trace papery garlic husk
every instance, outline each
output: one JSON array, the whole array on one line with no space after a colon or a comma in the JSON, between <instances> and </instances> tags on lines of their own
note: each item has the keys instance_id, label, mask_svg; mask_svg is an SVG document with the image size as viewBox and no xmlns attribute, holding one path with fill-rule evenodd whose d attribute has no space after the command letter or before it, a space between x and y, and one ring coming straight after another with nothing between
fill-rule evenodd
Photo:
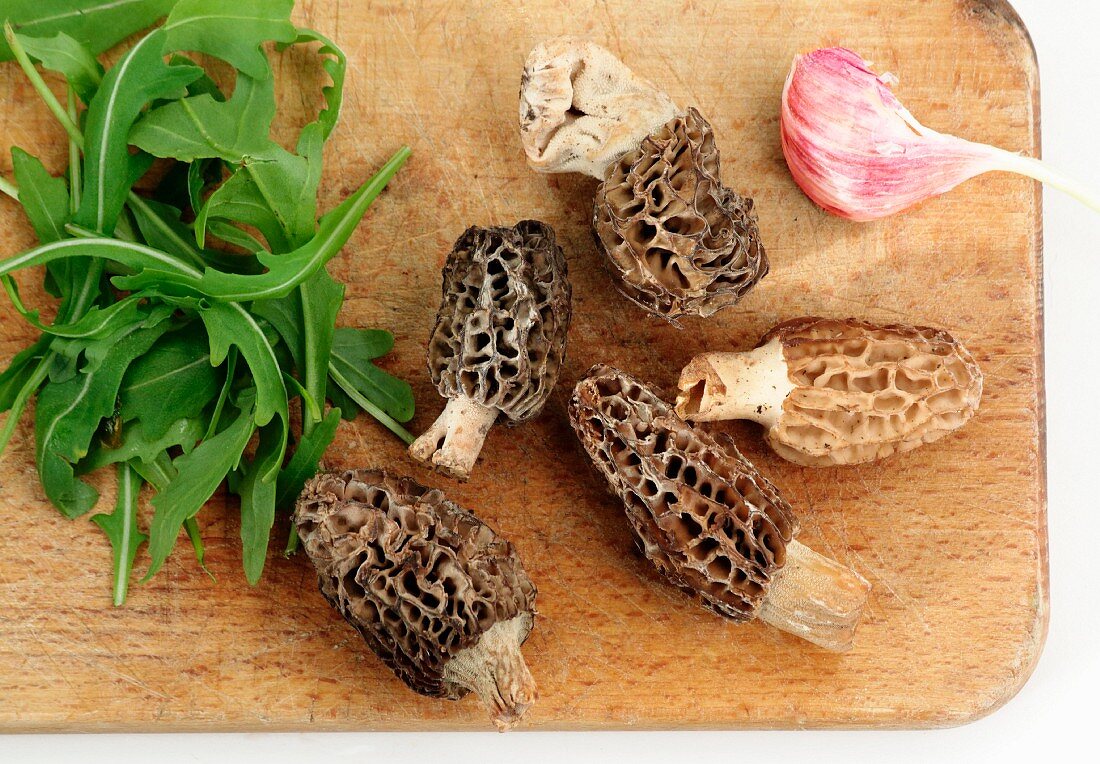
<instances>
[{"instance_id":1,"label":"papery garlic husk","mask_svg":"<svg viewBox=\"0 0 1100 764\"><path fill-rule=\"evenodd\" d=\"M795 58L783 90L780 122L782 150L794 179L810 199L830 213L856 221L867 221L889 216L946 191L975 176L993 170L1016 172L1052 185L1100 210L1100 201L1089 189L1059 174L1037 160L932 130L920 124L889 89L898 80L891 74L876 75L864 59L849 49L837 47L817 50Z\"/></svg>"}]
</instances>

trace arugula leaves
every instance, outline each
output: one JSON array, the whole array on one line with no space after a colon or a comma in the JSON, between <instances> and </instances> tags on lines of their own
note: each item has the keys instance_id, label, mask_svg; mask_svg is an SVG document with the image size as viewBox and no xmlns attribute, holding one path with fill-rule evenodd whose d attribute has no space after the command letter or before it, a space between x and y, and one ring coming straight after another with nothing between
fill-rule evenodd
<instances>
[{"instance_id":1,"label":"arugula leaves","mask_svg":"<svg viewBox=\"0 0 1100 764\"><path fill-rule=\"evenodd\" d=\"M142 482L137 472L129 464L121 463L117 466L118 483L115 510L110 514L96 514L91 520L102 529L110 541L113 552L114 579L113 586L113 602L117 607L123 604L127 595L130 572L139 547L148 537L138 530L138 495Z\"/></svg>"},{"instance_id":2,"label":"arugula leaves","mask_svg":"<svg viewBox=\"0 0 1100 764\"><path fill-rule=\"evenodd\" d=\"M132 34L145 28L169 12L177 0L50 0L49 4L40 0L5 0L4 15L17 31L25 35L43 38L59 32L68 33L93 54L101 53ZM0 39L0 61L11 60L13 51Z\"/></svg>"},{"instance_id":3,"label":"arugula leaves","mask_svg":"<svg viewBox=\"0 0 1100 764\"><path fill-rule=\"evenodd\" d=\"M204 548L195 517L224 481L240 498L243 567L250 584L261 578L277 509L288 509L334 439L340 420L364 409L408 442L412 437L399 425L414 413L410 387L372 364L393 348L389 332L335 328L345 289L324 268L350 238L362 216L409 156L403 147L372 178L319 220L317 205L324 144L338 120L348 63L342 51L322 34L290 23L291 0L59 0L50 4L14 0L0 15L11 23L0 59L14 57L69 137L71 166L64 177L52 177L35 157L13 146L14 185L0 177L0 191L19 199L40 245L0 260L0 283L19 314L42 334L0 373L0 409L10 412L0 432L1 452L24 409L35 395L36 461L44 492L63 514L74 519L95 507L99 494L80 477L113 464L119 483L114 511L92 516L113 547L113 602L123 604L133 566L147 542L146 581L162 567L184 530L204 570ZM314 47L330 80L317 96L321 107L290 150L270 137L276 110L274 74L265 51L273 42L276 51L298 43ZM11 273L45 265L47 288L61 300L53 324L23 304ZM169 11L164 24L141 37L106 71L95 55ZM234 85L227 95L187 52L212 55L232 68ZM132 190L157 157L171 163L150 199ZM64 77L68 87L67 108L49 91L33 62ZM153 493L146 535L137 495L146 482ZM291 406L301 401L301 429L292 430Z\"/></svg>"}]
</instances>

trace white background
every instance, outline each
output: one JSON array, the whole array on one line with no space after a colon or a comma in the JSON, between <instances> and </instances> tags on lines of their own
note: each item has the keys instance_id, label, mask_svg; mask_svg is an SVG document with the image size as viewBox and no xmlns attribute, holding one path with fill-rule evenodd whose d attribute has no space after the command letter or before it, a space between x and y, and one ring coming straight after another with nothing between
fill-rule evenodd
<instances>
[{"instance_id":1,"label":"white background","mask_svg":"<svg viewBox=\"0 0 1100 764\"><path fill-rule=\"evenodd\" d=\"M266 764L390 760L397 762L531 761L705 761L812 762L1045 761L1060 756L1096 761L1100 674L1100 570L1092 564L1100 537L1099 465L1100 421L1100 344L1095 333L1100 324L1100 215L1053 191L1045 192L1045 243L1051 624L1046 648L1034 675L1017 697L986 719L958 729L912 732L590 733L316 734L0 736L0 762L155 762L262 761ZM1014 4L1030 30L1039 54L1042 97L1043 152L1047 160L1100 190L1100 3L1083 0L1016 0Z\"/></svg>"}]
</instances>

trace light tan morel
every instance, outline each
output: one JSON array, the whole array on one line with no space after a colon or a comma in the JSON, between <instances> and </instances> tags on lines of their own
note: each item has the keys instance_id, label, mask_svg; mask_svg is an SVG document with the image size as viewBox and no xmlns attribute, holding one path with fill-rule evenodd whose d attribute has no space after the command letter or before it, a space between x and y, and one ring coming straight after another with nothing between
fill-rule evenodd
<instances>
[{"instance_id":1,"label":"light tan morel","mask_svg":"<svg viewBox=\"0 0 1100 764\"><path fill-rule=\"evenodd\" d=\"M721 184L719 156L710 125L695 109L683 110L655 86L637 76L611 52L591 42L571 37L554 38L535 46L525 64L520 93L520 132L529 165L540 172L584 172L602 181L595 200L594 231L608 269L620 291L643 308L673 322L683 315L707 316L740 300L768 271L768 261L761 242L752 200L740 196Z\"/></svg>"},{"instance_id":2,"label":"light tan morel","mask_svg":"<svg viewBox=\"0 0 1100 764\"><path fill-rule=\"evenodd\" d=\"M571 291L565 259L551 228L540 221L524 220L512 227L470 228L457 240L443 270L442 300L427 348L427 364L439 392L449 403L431 427L409 447L412 458L457 479L467 479L489 430L501 413L513 424L528 420L540 412L556 382L564 356L571 315Z\"/></svg>"},{"instance_id":3,"label":"light tan morel","mask_svg":"<svg viewBox=\"0 0 1100 764\"><path fill-rule=\"evenodd\" d=\"M795 541L799 526L792 509L775 488L731 444L725 448L707 434L684 422L654 391L626 373L607 366L596 366L577 385L569 407L570 420L588 456L607 481L610 491L622 500L639 548L672 583L697 598L706 608L736 621L759 619L829 650L840 651L849 649L871 586L859 574Z\"/></svg>"},{"instance_id":4,"label":"light tan morel","mask_svg":"<svg viewBox=\"0 0 1100 764\"><path fill-rule=\"evenodd\" d=\"M473 690L482 700L499 730L513 726L536 699L536 688L519 648L533 627L536 591L511 545L471 513L446 500L440 491L429 489L408 478L391 477L376 469L319 475L308 482L297 503L294 520L303 545L318 572L321 593L362 636L369 646L412 690L427 696L457 700Z\"/></svg>"},{"instance_id":5,"label":"light tan morel","mask_svg":"<svg viewBox=\"0 0 1100 764\"><path fill-rule=\"evenodd\" d=\"M712 352L695 357L682 371L676 410L685 419L702 422L744 418L764 424L769 445L781 456L799 464L814 466L854 464L882 458L937 440L965 424L978 410L982 392L982 376L977 364L965 347L942 329L901 325L878 325L862 321L806 317L779 324L765 335L755 350L742 353Z\"/></svg>"},{"instance_id":6,"label":"light tan morel","mask_svg":"<svg viewBox=\"0 0 1100 764\"><path fill-rule=\"evenodd\" d=\"M620 292L644 308L672 321L685 315L707 316L735 303L768 273L769 265L760 238L752 200L741 196L721 184L719 157L710 125L693 107L683 116L677 116L616 162L606 180L597 189L593 224L596 238L607 256L605 263Z\"/></svg>"}]
</instances>

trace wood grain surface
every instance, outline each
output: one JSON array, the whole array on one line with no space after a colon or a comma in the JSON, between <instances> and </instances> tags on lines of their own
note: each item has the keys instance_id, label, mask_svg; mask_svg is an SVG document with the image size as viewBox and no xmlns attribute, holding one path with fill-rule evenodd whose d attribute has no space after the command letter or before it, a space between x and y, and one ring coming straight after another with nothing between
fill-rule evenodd
<instances>
[{"instance_id":1,"label":"wood grain surface","mask_svg":"<svg viewBox=\"0 0 1100 764\"><path fill-rule=\"evenodd\" d=\"M419 409L411 429L424 429L443 408L422 361L446 254L464 227L538 218L555 226L569 262L575 298L567 367L543 415L518 429L494 427L470 483L460 485L414 466L395 437L366 417L342 425L326 462L332 468L380 465L444 489L513 540L539 590L539 618L524 651L542 692L525 728L920 727L963 723L989 713L1011 698L1033 670L1044 639L1048 617L1043 412L1040 197L1036 183L1003 175L984 176L909 213L874 224L853 224L823 214L798 191L785 168L778 141L778 97L794 53L841 42L902 79L896 92L922 122L937 129L1034 155L1039 147L1037 67L1027 32L1001 0L747 0L614 3L576 0L531 3L317 0L299 3L297 18L340 41L351 61L343 120L327 150L322 206L329 209L406 141L414 157L376 204L330 271L348 284L341 324L386 328L397 336L386 366L414 383ZM979 416L950 438L881 464L835 469L799 468L768 452L755 425L723 425L801 513L803 542L857 569L875 586L853 651L835 656L758 623L739 626L710 615L666 584L634 550L621 508L586 463L567 424L565 406L572 384L594 362L610 362L668 389L689 357L704 350L746 349L774 323L803 313L929 324L946 328L970 348L986 373L986 393ZM124 609L111 608L109 544L86 519L68 522L46 502L34 472L32 427L27 419L0 463L0 731L488 729L484 712L473 698L456 703L416 697L392 676L321 597L308 559L278 555L288 523L281 517L263 581L250 589L240 570L238 507L221 493L199 515L215 582L199 570L185 543L150 584L134 586ZM725 183L755 198L772 272L739 306L677 329L647 316L613 291L588 229L595 182L584 177L545 177L527 171L517 135L517 88L523 60L536 40L569 31L604 43L683 105L697 105L715 126ZM64 166L63 134L12 63L0 65L0 142L44 154L55 172ZM308 51L276 56L284 105L304 123L315 108L323 72ZM32 246L32 232L15 203L0 198L3 255ZM6 302L0 307L0 359L9 359L33 334ZM26 297L43 304L38 273L19 279ZM104 507L114 496L103 480Z\"/></svg>"}]
</instances>

